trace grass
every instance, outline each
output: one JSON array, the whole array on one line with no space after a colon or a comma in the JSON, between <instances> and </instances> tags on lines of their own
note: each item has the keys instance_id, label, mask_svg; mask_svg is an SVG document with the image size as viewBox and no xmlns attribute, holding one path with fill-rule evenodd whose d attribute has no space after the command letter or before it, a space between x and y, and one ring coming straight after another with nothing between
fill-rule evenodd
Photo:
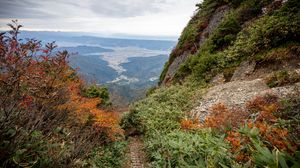
<instances>
[{"instance_id":1,"label":"grass","mask_svg":"<svg viewBox=\"0 0 300 168\"><path fill-rule=\"evenodd\" d=\"M297 147L293 146L299 142L298 135L295 134L299 120L297 113L299 101L289 99L279 105L277 98L273 96L259 97L248 103L247 108L254 112L258 113L257 119L248 119L246 115L238 114L236 110L232 115L227 116L232 109L222 110L224 108L217 108L214 110L220 110L217 115L213 116L203 124L189 119L189 112L196 100L199 100L205 89L196 89L196 86L186 85L176 85L168 88L160 88L143 100L134 104L131 108L131 112L124 116L122 123L123 129L137 128L143 137L150 167L237 167L246 167L283 165L293 166L297 165ZM221 117L219 113L223 113L227 117L225 120ZM214 123L219 123L217 127L213 127ZM235 122L236 116L239 116L239 120ZM217 120L224 120L224 122L218 122ZM277 118L275 124L273 118ZM183 122L184 121L193 121L191 122ZM199 96L195 96L197 92ZM249 122L244 124L246 120ZM281 160L279 164L278 159Z\"/></svg>"},{"instance_id":2,"label":"grass","mask_svg":"<svg viewBox=\"0 0 300 168\"><path fill-rule=\"evenodd\" d=\"M284 103L279 103L276 98L269 97L256 99L249 103L249 112L239 116L239 120L235 120L238 114L228 115L227 112L233 112L231 108L222 111L217 107L218 112L202 124L196 121L188 115L194 104L201 99L201 93L205 92L205 87L214 76L222 72L229 81L235 69L243 60L254 60L258 62L271 61L279 61L290 59L292 55L297 55L300 33L300 5L296 0L289 0L279 9L275 9L267 14L259 16L262 8L272 1L247 0L217 1L207 0L198 6L199 10L191 20L183 32L178 44L172 53L169 61L166 65L161 76L161 82L165 77L168 67L177 56L188 50L192 52L192 56L184 63L180 67L175 75L174 84L167 88L162 87L155 90L145 99L133 104L130 111L122 120L122 125L124 129L136 128L143 136L148 157L151 167L257 167L296 167L299 160L299 136L295 134L299 120L297 113L299 106L299 101L289 99ZM231 10L216 30L197 51L193 51L193 47L202 31L207 20L218 6L225 4L231 5ZM272 78L270 83L275 86L285 85L290 79L286 72L280 72ZM256 114L256 118L249 116L250 112ZM287 58L284 53L289 53ZM227 114L218 115L223 112Z\"/></svg>"}]
</instances>

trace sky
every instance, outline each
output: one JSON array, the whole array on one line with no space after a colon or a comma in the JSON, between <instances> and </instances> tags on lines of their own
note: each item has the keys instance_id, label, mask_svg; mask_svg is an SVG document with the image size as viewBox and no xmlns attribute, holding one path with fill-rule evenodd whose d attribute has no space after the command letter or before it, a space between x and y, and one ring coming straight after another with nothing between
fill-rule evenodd
<instances>
[{"instance_id":1,"label":"sky","mask_svg":"<svg viewBox=\"0 0 300 168\"><path fill-rule=\"evenodd\" d=\"M44 31L61 31L82 32L97 33L95 34L110 36L108 35L148 36L163 36L178 37L183 29L194 13L196 9L195 5L202 0L0 0L0 30L5 30L12 19L18 19L19 23L24 26L23 30Z\"/></svg>"}]
</instances>

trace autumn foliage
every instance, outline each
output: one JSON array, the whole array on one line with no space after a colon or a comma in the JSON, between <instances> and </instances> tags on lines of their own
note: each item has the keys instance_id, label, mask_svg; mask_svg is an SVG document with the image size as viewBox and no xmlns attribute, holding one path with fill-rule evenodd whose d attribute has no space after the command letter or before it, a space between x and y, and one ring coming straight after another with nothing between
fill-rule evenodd
<instances>
[{"instance_id":1,"label":"autumn foliage","mask_svg":"<svg viewBox=\"0 0 300 168\"><path fill-rule=\"evenodd\" d=\"M99 103L103 100L97 98L89 98L82 96L80 90L85 83L77 76L75 71L69 67L67 59L70 54L66 51L57 51L53 50L57 47L54 43L48 43L44 47L40 41L33 39L18 39L21 26L15 21L9 25L12 30L7 33L1 33L0 38L0 149L0 159L1 167L48 167L48 165L65 166L77 167L73 164L79 163L89 155L93 148L112 142L121 138L123 133L118 124L119 120L117 113L101 110L97 108Z\"/></svg>"},{"instance_id":2,"label":"autumn foliage","mask_svg":"<svg viewBox=\"0 0 300 168\"><path fill-rule=\"evenodd\" d=\"M180 125L181 125L181 129L186 130L190 130L199 129L201 125L200 124L198 120L196 119L191 120L193 119L186 119L188 118L181 120Z\"/></svg>"},{"instance_id":3,"label":"autumn foliage","mask_svg":"<svg viewBox=\"0 0 300 168\"><path fill-rule=\"evenodd\" d=\"M246 112L240 109L229 109L223 104L216 104L210 109L212 110L211 114L207 117L206 116L204 127L209 127L223 129L227 127L235 127L239 126L239 124L243 123L249 114Z\"/></svg>"},{"instance_id":4,"label":"autumn foliage","mask_svg":"<svg viewBox=\"0 0 300 168\"><path fill-rule=\"evenodd\" d=\"M226 134L225 141L229 142L231 146L231 150L235 155L237 161L246 163L250 160L253 161L251 157L252 151L247 147L255 148L253 143L262 142L267 148L271 149L275 148L281 151L285 151L289 153L294 153L298 149L299 145L294 141L290 137L290 133L287 128L281 127L277 124L278 119L276 115L281 109L282 111L282 106L277 97L268 93L267 95L263 96L259 96L250 101L246 103L246 109L242 110L230 109L222 104L218 104L212 107L210 115L206 119L202 126L217 129L218 131L222 131Z\"/></svg>"}]
</instances>

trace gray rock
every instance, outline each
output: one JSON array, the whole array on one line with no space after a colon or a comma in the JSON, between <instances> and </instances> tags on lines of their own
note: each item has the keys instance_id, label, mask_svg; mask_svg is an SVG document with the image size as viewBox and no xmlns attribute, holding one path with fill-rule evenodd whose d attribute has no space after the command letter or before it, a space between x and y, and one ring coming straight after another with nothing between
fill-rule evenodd
<instances>
[{"instance_id":1,"label":"gray rock","mask_svg":"<svg viewBox=\"0 0 300 168\"><path fill-rule=\"evenodd\" d=\"M226 83L225 82L225 78L223 73L216 75L211 81L210 83L213 85L218 85Z\"/></svg>"},{"instance_id":2,"label":"gray rock","mask_svg":"<svg viewBox=\"0 0 300 168\"><path fill-rule=\"evenodd\" d=\"M231 81L242 80L244 80L254 72L256 66L256 62L254 61L246 61L242 62L240 66L236 69L231 79Z\"/></svg>"},{"instance_id":3,"label":"gray rock","mask_svg":"<svg viewBox=\"0 0 300 168\"><path fill-rule=\"evenodd\" d=\"M198 46L199 49L201 46L208 38L218 26L221 22L229 10L230 9L228 5L224 5L216 9L216 10L210 19L208 26L205 28L201 34L200 39ZM176 72L182 63L184 63L191 55L191 51L185 51L183 54L175 58L173 62L171 64L168 69L165 77L163 81L163 84L165 84L169 81L172 80Z\"/></svg>"},{"instance_id":4,"label":"gray rock","mask_svg":"<svg viewBox=\"0 0 300 168\"><path fill-rule=\"evenodd\" d=\"M211 17L208 25L207 28L204 29L200 37L199 46L201 46L208 38L216 29L222 21L224 18L226 14L229 10L230 9L228 5L225 5L218 8L217 8L212 17Z\"/></svg>"}]
</instances>

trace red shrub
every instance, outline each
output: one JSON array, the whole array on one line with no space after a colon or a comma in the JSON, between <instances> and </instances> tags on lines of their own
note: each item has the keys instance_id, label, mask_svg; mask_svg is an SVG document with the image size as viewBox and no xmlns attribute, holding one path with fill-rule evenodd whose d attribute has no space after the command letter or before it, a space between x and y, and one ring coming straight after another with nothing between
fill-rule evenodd
<instances>
[{"instance_id":1,"label":"red shrub","mask_svg":"<svg viewBox=\"0 0 300 168\"><path fill-rule=\"evenodd\" d=\"M182 121L181 119L180 126L181 124L181 129L188 130L193 130L199 128L200 128L200 124L198 120L196 119L193 120L189 119L183 119Z\"/></svg>"},{"instance_id":2,"label":"red shrub","mask_svg":"<svg viewBox=\"0 0 300 168\"><path fill-rule=\"evenodd\" d=\"M237 127L241 124L247 119L248 115L249 114L245 111L238 109L229 109L223 104L215 104L211 109L211 113L210 115L206 117L204 125L205 127L209 127L223 129L226 127Z\"/></svg>"}]
</instances>

